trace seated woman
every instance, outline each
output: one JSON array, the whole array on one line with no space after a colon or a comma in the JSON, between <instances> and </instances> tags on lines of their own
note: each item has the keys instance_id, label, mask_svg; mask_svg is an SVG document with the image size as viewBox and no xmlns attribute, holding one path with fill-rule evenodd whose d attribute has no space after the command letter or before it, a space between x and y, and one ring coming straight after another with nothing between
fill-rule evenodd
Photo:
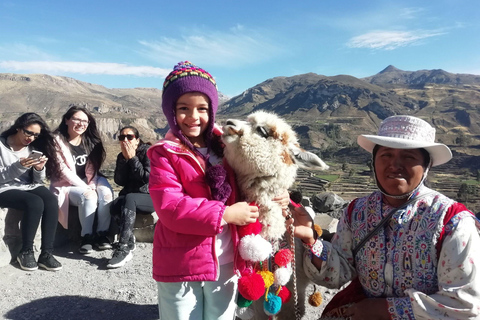
<instances>
[{"instance_id":1,"label":"seated woman","mask_svg":"<svg viewBox=\"0 0 480 320\"><path fill-rule=\"evenodd\" d=\"M358 137L359 146L372 153L375 178L379 190L367 196L353 200L338 223L337 232L330 243L318 240L311 226L311 220L302 208L293 210L294 235L302 240L307 247L304 265L307 276L316 283L331 288L338 288L353 280L349 286L334 297L324 311L323 316L356 319L477 319L480 315L480 223L465 206L425 186L424 182L430 168L448 162L452 156L450 149L444 144L435 143L435 129L423 120L410 116L392 116L382 122L378 135L362 135ZM291 218L286 224L293 223Z\"/></svg>"},{"instance_id":2,"label":"seated woman","mask_svg":"<svg viewBox=\"0 0 480 320\"><path fill-rule=\"evenodd\" d=\"M119 138L121 151L117 157L114 178L115 183L123 187L118 196L112 203L110 212L119 226L120 232L118 245L107 265L108 268L117 268L122 266L133 258L132 252L135 250L135 238L133 234L133 228L137 211L148 213L154 212L153 204L149 193L148 186L150 171L150 161L146 154L150 144L143 142L140 138L138 130L130 125L120 130Z\"/></svg>"},{"instance_id":3,"label":"seated woman","mask_svg":"<svg viewBox=\"0 0 480 320\"><path fill-rule=\"evenodd\" d=\"M62 120L55 133L58 146L57 157L60 167L60 173L52 177L50 188L57 196L60 210L59 215L59 221L66 230L68 226L69 204L78 207L82 241L78 252L85 254L91 253L94 246L101 250L112 248L107 236L111 219L109 205L113 198L113 192L106 178L99 172L105 158L105 150L97 128L95 119L86 108L73 106L62 116ZM96 235L93 230L96 210L97 218Z\"/></svg>"},{"instance_id":4,"label":"seated woman","mask_svg":"<svg viewBox=\"0 0 480 320\"><path fill-rule=\"evenodd\" d=\"M37 113L26 113L17 118L11 127L0 135L0 207L17 209L23 211L23 216L21 222L22 248L17 257L21 269L29 271L37 270L39 266L50 271L56 271L62 269L62 265L53 257L52 253L58 218L58 206L56 198L44 185L44 179L55 173L59 169L55 157L55 147L54 140L46 123ZM41 220L41 252L37 262L34 255L33 247L34 239ZM31 153L35 150L40 152Z\"/></svg>"}]
</instances>

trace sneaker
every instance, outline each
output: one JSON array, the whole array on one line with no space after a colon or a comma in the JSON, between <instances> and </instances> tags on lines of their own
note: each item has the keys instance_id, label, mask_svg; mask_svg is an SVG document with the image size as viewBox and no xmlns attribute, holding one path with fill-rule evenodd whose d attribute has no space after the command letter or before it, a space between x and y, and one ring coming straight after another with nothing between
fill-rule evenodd
<instances>
[{"instance_id":1,"label":"sneaker","mask_svg":"<svg viewBox=\"0 0 480 320\"><path fill-rule=\"evenodd\" d=\"M96 248L97 248L100 250L112 249L112 246L110 241L106 234L106 232L99 232L99 233L97 236L95 243Z\"/></svg>"},{"instance_id":2,"label":"sneaker","mask_svg":"<svg viewBox=\"0 0 480 320\"><path fill-rule=\"evenodd\" d=\"M34 271L38 269L38 267L37 263L35 259L34 253L32 249L27 249L27 250L20 252L18 256L17 257L17 261L19 262L21 269L28 271Z\"/></svg>"},{"instance_id":3,"label":"sneaker","mask_svg":"<svg viewBox=\"0 0 480 320\"><path fill-rule=\"evenodd\" d=\"M82 237L81 244L80 249L79 247L79 252L83 254L88 254L93 252L93 245L92 247L93 242L92 235L88 234L86 234L86 235Z\"/></svg>"},{"instance_id":4,"label":"sneaker","mask_svg":"<svg viewBox=\"0 0 480 320\"><path fill-rule=\"evenodd\" d=\"M131 252L135 251L136 247L136 239L134 235L132 233L132 235L129 240L127 244L128 244L128 247Z\"/></svg>"},{"instance_id":5,"label":"sneaker","mask_svg":"<svg viewBox=\"0 0 480 320\"><path fill-rule=\"evenodd\" d=\"M49 271L57 271L62 269L62 264L54 258L54 257L51 253L47 252L42 252L39 257L38 260L38 266L43 268Z\"/></svg>"},{"instance_id":6,"label":"sneaker","mask_svg":"<svg viewBox=\"0 0 480 320\"><path fill-rule=\"evenodd\" d=\"M123 266L126 262L130 261L133 257L133 253L129 250L128 245L123 244L119 244L118 248L114 251L112 258L110 259L108 263L107 268L118 268Z\"/></svg>"}]
</instances>

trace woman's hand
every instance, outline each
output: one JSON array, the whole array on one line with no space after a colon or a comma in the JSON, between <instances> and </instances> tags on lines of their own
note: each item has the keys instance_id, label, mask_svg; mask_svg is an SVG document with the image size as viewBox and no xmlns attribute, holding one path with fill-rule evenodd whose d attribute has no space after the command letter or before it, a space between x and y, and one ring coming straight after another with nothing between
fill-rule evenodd
<instances>
[{"instance_id":1,"label":"woman's hand","mask_svg":"<svg viewBox=\"0 0 480 320\"><path fill-rule=\"evenodd\" d=\"M87 190L83 192L83 197L84 195L85 199L92 199L97 196L96 191L89 187L86 189Z\"/></svg>"},{"instance_id":2,"label":"woman's hand","mask_svg":"<svg viewBox=\"0 0 480 320\"><path fill-rule=\"evenodd\" d=\"M251 206L246 202L238 202L233 205L227 207L224 212L223 219L228 223L241 226L246 225L250 223L254 223L259 216L258 207L256 206Z\"/></svg>"},{"instance_id":3,"label":"woman's hand","mask_svg":"<svg viewBox=\"0 0 480 320\"><path fill-rule=\"evenodd\" d=\"M290 202L289 194L287 190L285 190L279 195L278 195L274 198L271 200L277 203L281 206L282 210L287 210Z\"/></svg>"},{"instance_id":4,"label":"woman's hand","mask_svg":"<svg viewBox=\"0 0 480 320\"><path fill-rule=\"evenodd\" d=\"M287 229L290 233L290 225L293 224L295 228L294 229L294 236L300 239L305 243L310 245L314 244L316 240L315 235L313 228L313 221L311 217L307 211L303 206L296 207L290 206L290 215L285 218L287 219L286 224Z\"/></svg>"},{"instance_id":5,"label":"woman's hand","mask_svg":"<svg viewBox=\"0 0 480 320\"><path fill-rule=\"evenodd\" d=\"M46 156L43 156L39 158L37 163L35 164L33 164L33 167L36 169L34 170L41 171L43 169L48 159Z\"/></svg>"},{"instance_id":6,"label":"woman's hand","mask_svg":"<svg viewBox=\"0 0 480 320\"><path fill-rule=\"evenodd\" d=\"M382 298L370 298L359 301L346 309L345 314L349 319L354 320L370 319L373 320L384 320L391 319L390 315L388 311L388 305L386 299Z\"/></svg>"},{"instance_id":7,"label":"woman's hand","mask_svg":"<svg viewBox=\"0 0 480 320\"><path fill-rule=\"evenodd\" d=\"M126 160L130 160L131 158L135 157L136 153L136 148L130 141L126 140L125 141L121 141L120 146L121 144L121 150L122 154Z\"/></svg>"},{"instance_id":8,"label":"woman's hand","mask_svg":"<svg viewBox=\"0 0 480 320\"><path fill-rule=\"evenodd\" d=\"M42 170L45 164L48 159L44 156L39 157L41 158L20 158L19 162L20 162L21 165L26 168L29 168L33 167L38 171Z\"/></svg>"}]
</instances>

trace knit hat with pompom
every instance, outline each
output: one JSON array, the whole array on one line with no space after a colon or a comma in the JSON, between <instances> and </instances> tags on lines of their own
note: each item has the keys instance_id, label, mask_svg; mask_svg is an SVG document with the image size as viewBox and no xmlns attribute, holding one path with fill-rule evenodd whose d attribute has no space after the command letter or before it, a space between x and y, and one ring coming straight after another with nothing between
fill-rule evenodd
<instances>
[{"instance_id":1,"label":"knit hat with pompom","mask_svg":"<svg viewBox=\"0 0 480 320\"><path fill-rule=\"evenodd\" d=\"M216 83L210 73L188 61L184 61L178 63L166 78L163 85L162 104L162 109L172 132L176 136L186 145L195 152L195 149L190 141L181 131L176 120L176 101L184 94L192 92L199 92L205 94L209 99L209 123L204 135L207 146L212 134L213 128L215 121L215 117L218 107L218 95Z\"/></svg>"}]
</instances>

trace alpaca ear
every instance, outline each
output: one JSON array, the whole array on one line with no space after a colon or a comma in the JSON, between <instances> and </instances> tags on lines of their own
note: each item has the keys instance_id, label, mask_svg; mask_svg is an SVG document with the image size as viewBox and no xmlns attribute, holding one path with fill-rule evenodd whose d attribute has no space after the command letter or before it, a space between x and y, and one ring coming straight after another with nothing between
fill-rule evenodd
<instances>
[{"instance_id":1,"label":"alpaca ear","mask_svg":"<svg viewBox=\"0 0 480 320\"><path fill-rule=\"evenodd\" d=\"M306 170L326 170L330 167L324 162L315 154L304 150L300 148L296 145L289 145L290 149L294 156L294 160L299 167Z\"/></svg>"}]
</instances>

